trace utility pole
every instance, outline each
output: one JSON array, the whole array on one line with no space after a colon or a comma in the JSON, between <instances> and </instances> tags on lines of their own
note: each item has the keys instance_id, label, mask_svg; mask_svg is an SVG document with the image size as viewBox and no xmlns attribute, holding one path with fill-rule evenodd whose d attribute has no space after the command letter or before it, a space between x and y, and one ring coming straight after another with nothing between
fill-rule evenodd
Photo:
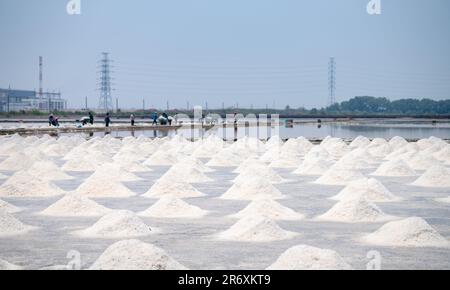
<instances>
[{"instance_id":1,"label":"utility pole","mask_svg":"<svg viewBox=\"0 0 450 290\"><path fill-rule=\"evenodd\" d=\"M167 111L171 110L170 109L169 101L167 101Z\"/></svg>"},{"instance_id":2,"label":"utility pole","mask_svg":"<svg viewBox=\"0 0 450 290\"><path fill-rule=\"evenodd\" d=\"M10 110L10 96L11 86L9 85L7 97L7 111L9 114Z\"/></svg>"},{"instance_id":3,"label":"utility pole","mask_svg":"<svg viewBox=\"0 0 450 290\"><path fill-rule=\"evenodd\" d=\"M187 111L191 110L190 109L190 104L188 100L186 104L187 104Z\"/></svg>"},{"instance_id":4,"label":"utility pole","mask_svg":"<svg viewBox=\"0 0 450 290\"><path fill-rule=\"evenodd\" d=\"M103 51L102 55L102 59L100 61L100 71L99 69L100 76L99 91L100 89L99 108L107 112L113 109L112 96L112 91L111 72L112 74L111 68L111 64L112 60L109 57L109 53Z\"/></svg>"},{"instance_id":5,"label":"utility pole","mask_svg":"<svg viewBox=\"0 0 450 290\"><path fill-rule=\"evenodd\" d=\"M145 98L143 98L142 103L143 114L144 112L145 114Z\"/></svg>"},{"instance_id":6,"label":"utility pole","mask_svg":"<svg viewBox=\"0 0 450 290\"><path fill-rule=\"evenodd\" d=\"M117 97L116 100L116 112L119 112L119 102Z\"/></svg>"},{"instance_id":7,"label":"utility pole","mask_svg":"<svg viewBox=\"0 0 450 290\"><path fill-rule=\"evenodd\" d=\"M89 97L85 96L85 109L87 112L88 108L88 98Z\"/></svg>"}]
</instances>

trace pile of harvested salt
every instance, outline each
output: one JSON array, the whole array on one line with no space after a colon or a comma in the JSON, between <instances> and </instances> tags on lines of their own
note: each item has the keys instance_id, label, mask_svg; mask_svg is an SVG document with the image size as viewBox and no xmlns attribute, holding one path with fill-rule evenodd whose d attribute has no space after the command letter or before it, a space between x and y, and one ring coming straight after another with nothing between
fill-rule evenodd
<instances>
[{"instance_id":1,"label":"pile of harvested salt","mask_svg":"<svg viewBox=\"0 0 450 290\"><path fill-rule=\"evenodd\" d=\"M247 200L270 199L279 199L284 198L283 194L276 188L267 180L259 176L254 176L242 182L244 183L235 184L226 192L219 198L225 199L240 200Z\"/></svg>"},{"instance_id":2,"label":"pile of harvested salt","mask_svg":"<svg viewBox=\"0 0 450 290\"><path fill-rule=\"evenodd\" d=\"M281 183L287 181L280 176L272 169L271 168L264 164L253 164L255 165L250 165L241 171L241 173L232 181L236 184L240 184L244 183L249 179L257 175L267 180L272 183Z\"/></svg>"},{"instance_id":3,"label":"pile of harvested salt","mask_svg":"<svg viewBox=\"0 0 450 290\"><path fill-rule=\"evenodd\" d=\"M182 182L178 180L162 180L160 179L144 194L141 196L148 198L154 198L169 197L167 196L178 198L186 198L201 197L205 195L199 191L190 184L186 182Z\"/></svg>"},{"instance_id":4,"label":"pile of harvested salt","mask_svg":"<svg viewBox=\"0 0 450 290\"><path fill-rule=\"evenodd\" d=\"M291 232L284 230L278 226L276 222L264 216L257 215L255 216L247 216L238 221L227 230L218 234L217 236L219 239L235 241L258 242L268 242L289 239L297 235L297 233Z\"/></svg>"},{"instance_id":5,"label":"pile of harvested salt","mask_svg":"<svg viewBox=\"0 0 450 290\"><path fill-rule=\"evenodd\" d=\"M62 170L66 171L85 172L90 171L94 171L104 164L107 163L113 162L112 158L100 152L91 152L88 154L86 154L70 159L63 165Z\"/></svg>"},{"instance_id":6,"label":"pile of harvested salt","mask_svg":"<svg viewBox=\"0 0 450 290\"><path fill-rule=\"evenodd\" d=\"M61 199L48 207L44 210L39 213L42 215L48 216L75 217L79 217L102 216L112 211L111 210L103 206L88 198L76 193L71 193L66 195Z\"/></svg>"},{"instance_id":7,"label":"pile of harvested salt","mask_svg":"<svg viewBox=\"0 0 450 290\"><path fill-rule=\"evenodd\" d=\"M402 247L449 247L450 245L447 239L443 237L423 219L418 217L409 218L397 221L393 221L386 224L373 233L363 237L362 241L371 244L383 246Z\"/></svg>"},{"instance_id":8,"label":"pile of harvested salt","mask_svg":"<svg viewBox=\"0 0 450 290\"><path fill-rule=\"evenodd\" d=\"M337 222L357 223L362 222L375 222L386 221L394 218L387 215L373 203L369 201L363 197L360 196L355 198L344 199L335 204L331 209L324 214L317 217L318 220Z\"/></svg>"},{"instance_id":9,"label":"pile of harvested salt","mask_svg":"<svg viewBox=\"0 0 450 290\"><path fill-rule=\"evenodd\" d=\"M0 187L0 196L21 197L45 197L61 195L65 193L64 191L49 181L32 175L25 171L19 171L12 176L4 183Z\"/></svg>"},{"instance_id":10,"label":"pile of harvested salt","mask_svg":"<svg viewBox=\"0 0 450 290\"><path fill-rule=\"evenodd\" d=\"M377 180L373 178L368 178L355 181L351 183L340 192L336 195L329 199L337 200L350 199L355 198L361 196L372 202L387 202L398 201L401 199L391 193L382 183Z\"/></svg>"},{"instance_id":11,"label":"pile of harvested salt","mask_svg":"<svg viewBox=\"0 0 450 290\"><path fill-rule=\"evenodd\" d=\"M162 181L166 180L172 182L175 180L179 180L180 182L197 183L212 182L210 181L214 181L203 173L203 172L196 168L194 164L177 164L168 170L160 179Z\"/></svg>"},{"instance_id":12,"label":"pile of harvested salt","mask_svg":"<svg viewBox=\"0 0 450 290\"><path fill-rule=\"evenodd\" d=\"M152 166L169 166L173 165L178 162L178 158L172 154L168 151L164 150L159 150L156 152L147 159L143 164L143 165L151 167Z\"/></svg>"},{"instance_id":13,"label":"pile of harvested salt","mask_svg":"<svg viewBox=\"0 0 450 290\"><path fill-rule=\"evenodd\" d=\"M413 158L408 158L404 159L410 167L414 169L415 170L425 170L429 168L439 164L439 161L432 157L424 154L420 154L416 155L411 157Z\"/></svg>"},{"instance_id":14,"label":"pile of harvested salt","mask_svg":"<svg viewBox=\"0 0 450 290\"><path fill-rule=\"evenodd\" d=\"M95 180L98 179L102 180L107 179L112 179L122 181L137 181L141 180L141 178L123 168L123 167L117 164L113 163L106 163L97 168L96 170L90 177L91 180Z\"/></svg>"},{"instance_id":15,"label":"pile of harvested salt","mask_svg":"<svg viewBox=\"0 0 450 290\"><path fill-rule=\"evenodd\" d=\"M0 236L10 236L24 234L35 228L31 226L24 224L9 213L4 210L0 209Z\"/></svg>"},{"instance_id":16,"label":"pile of harvested salt","mask_svg":"<svg viewBox=\"0 0 450 290\"><path fill-rule=\"evenodd\" d=\"M269 166L275 168L297 168L301 162L301 157L294 152L290 151L282 151L276 159L271 162Z\"/></svg>"},{"instance_id":17,"label":"pile of harvested salt","mask_svg":"<svg viewBox=\"0 0 450 290\"><path fill-rule=\"evenodd\" d=\"M229 217L234 218L242 218L248 216L252 216L259 215L267 217L274 220L300 220L304 218L304 215L300 214L289 208L282 205L275 201L268 199L262 199L253 201L245 208L237 213L229 216Z\"/></svg>"},{"instance_id":18,"label":"pile of harvested salt","mask_svg":"<svg viewBox=\"0 0 450 290\"><path fill-rule=\"evenodd\" d=\"M110 179L109 176L101 176L97 175L90 177L76 189L76 192L82 195L90 197L113 197L122 198L134 196L137 194L131 191L131 190L116 179Z\"/></svg>"},{"instance_id":19,"label":"pile of harvested salt","mask_svg":"<svg viewBox=\"0 0 450 290\"><path fill-rule=\"evenodd\" d=\"M115 243L107 248L103 254L98 258L90 268L90 270L184 270L187 269L172 258L163 250L151 244L145 243L138 240L125 240Z\"/></svg>"},{"instance_id":20,"label":"pile of harvested salt","mask_svg":"<svg viewBox=\"0 0 450 290\"><path fill-rule=\"evenodd\" d=\"M291 248L284 252L277 260L277 261L267 268L267 270L352 270L352 267L348 264L345 261L337 252L327 249L322 249L305 245L299 245Z\"/></svg>"},{"instance_id":21,"label":"pile of harvested salt","mask_svg":"<svg viewBox=\"0 0 450 290\"><path fill-rule=\"evenodd\" d=\"M433 154L434 158L435 158L438 160L448 163L450 163L450 145L447 145L437 152Z\"/></svg>"},{"instance_id":22,"label":"pile of harvested salt","mask_svg":"<svg viewBox=\"0 0 450 290\"><path fill-rule=\"evenodd\" d=\"M6 271L13 270L22 270L23 268L19 266L12 264L4 260L1 260L0 258L0 271L3 271L8 270Z\"/></svg>"},{"instance_id":23,"label":"pile of harvested salt","mask_svg":"<svg viewBox=\"0 0 450 290\"><path fill-rule=\"evenodd\" d=\"M370 140L366 137L362 136L358 136L350 143L349 147L354 148L360 148L368 146L370 144Z\"/></svg>"},{"instance_id":24,"label":"pile of harvested salt","mask_svg":"<svg viewBox=\"0 0 450 290\"><path fill-rule=\"evenodd\" d=\"M15 153L9 157L2 162L0 164L0 170L7 171L13 171L26 170L36 162L45 160L45 155L43 158L41 155L31 156L21 153Z\"/></svg>"},{"instance_id":25,"label":"pile of harvested salt","mask_svg":"<svg viewBox=\"0 0 450 290\"><path fill-rule=\"evenodd\" d=\"M1 200L0 201L0 211L4 211L11 214L12 213L16 213L21 211L21 209L5 201Z\"/></svg>"},{"instance_id":26,"label":"pile of harvested salt","mask_svg":"<svg viewBox=\"0 0 450 290\"><path fill-rule=\"evenodd\" d=\"M239 166L244 159L244 158L240 156L235 152L227 148L214 155L213 158L207 163L206 164L207 166L216 167L232 167Z\"/></svg>"},{"instance_id":27,"label":"pile of harvested salt","mask_svg":"<svg viewBox=\"0 0 450 290\"><path fill-rule=\"evenodd\" d=\"M54 163L50 161L41 161L34 163L28 170L27 168L27 172L34 176L37 176L43 178L43 179L52 181L53 180L66 180L73 179L73 177L69 175L64 172Z\"/></svg>"},{"instance_id":28,"label":"pile of harvested salt","mask_svg":"<svg viewBox=\"0 0 450 290\"><path fill-rule=\"evenodd\" d=\"M334 185L346 185L351 182L357 180L365 178L364 175L357 171L349 169L338 169L333 166L327 171L318 179L314 182L319 184Z\"/></svg>"},{"instance_id":29,"label":"pile of harvested salt","mask_svg":"<svg viewBox=\"0 0 450 290\"><path fill-rule=\"evenodd\" d=\"M436 165L427 170L427 171L414 182L413 181L413 185L417 186L430 187L450 187L450 171L449 169L445 167L440 165Z\"/></svg>"},{"instance_id":30,"label":"pile of harvested salt","mask_svg":"<svg viewBox=\"0 0 450 290\"><path fill-rule=\"evenodd\" d=\"M116 211L112 211L101 218L93 225L87 229L75 232L76 235L94 238L112 238L135 237L145 236L153 233L153 229L148 226L138 217L132 211L122 210L118 210Z\"/></svg>"},{"instance_id":31,"label":"pile of harvested salt","mask_svg":"<svg viewBox=\"0 0 450 290\"><path fill-rule=\"evenodd\" d=\"M303 175L321 175L325 173L333 164L333 162L328 160L314 159L305 159L297 169L293 172L294 174Z\"/></svg>"},{"instance_id":32,"label":"pile of harvested salt","mask_svg":"<svg viewBox=\"0 0 450 290\"><path fill-rule=\"evenodd\" d=\"M149 208L142 212L138 213L139 215L147 217L166 218L199 218L204 216L209 212L196 206L191 205L185 202L180 199L171 197L163 197Z\"/></svg>"},{"instance_id":33,"label":"pile of harvested salt","mask_svg":"<svg viewBox=\"0 0 450 290\"><path fill-rule=\"evenodd\" d=\"M373 174L373 175L378 176L413 176L418 174L404 161L399 159L395 159L397 160L393 160L382 163L378 168Z\"/></svg>"}]
</instances>

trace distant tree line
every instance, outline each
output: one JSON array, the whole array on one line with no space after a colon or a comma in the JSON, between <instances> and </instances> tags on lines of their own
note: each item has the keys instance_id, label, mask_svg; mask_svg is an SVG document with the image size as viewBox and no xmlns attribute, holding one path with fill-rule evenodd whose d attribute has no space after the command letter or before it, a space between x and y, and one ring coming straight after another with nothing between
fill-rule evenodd
<instances>
[{"instance_id":1,"label":"distant tree line","mask_svg":"<svg viewBox=\"0 0 450 290\"><path fill-rule=\"evenodd\" d=\"M335 104L324 109L327 113L346 114L364 113L371 114L387 114L410 115L450 115L450 99L437 101L429 99L403 99L392 101L386 98L366 96L359 97L355 97L347 101Z\"/></svg>"}]
</instances>

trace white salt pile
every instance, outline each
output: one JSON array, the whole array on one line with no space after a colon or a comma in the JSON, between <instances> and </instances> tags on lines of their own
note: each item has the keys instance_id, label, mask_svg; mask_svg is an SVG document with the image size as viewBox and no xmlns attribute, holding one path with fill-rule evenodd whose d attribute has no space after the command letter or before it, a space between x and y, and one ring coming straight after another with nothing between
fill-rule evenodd
<instances>
[{"instance_id":1,"label":"white salt pile","mask_svg":"<svg viewBox=\"0 0 450 290\"><path fill-rule=\"evenodd\" d=\"M17 197L47 197L61 195L65 193L64 191L52 183L48 181L32 175L25 171L19 171L12 176L4 183L0 187L0 196Z\"/></svg>"},{"instance_id":2,"label":"white salt pile","mask_svg":"<svg viewBox=\"0 0 450 290\"><path fill-rule=\"evenodd\" d=\"M186 182L182 182L178 180L163 180L159 179L146 193L141 196L148 198L158 198L165 197L169 196L177 198L186 198L201 197L205 195L199 191L194 187L190 184Z\"/></svg>"},{"instance_id":3,"label":"white salt pile","mask_svg":"<svg viewBox=\"0 0 450 290\"><path fill-rule=\"evenodd\" d=\"M393 160L382 163L378 168L372 175L381 176L413 176L418 174L404 161L399 159L396 160Z\"/></svg>"},{"instance_id":4,"label":"white salt pile","mask_svg":"<svg viewBox=\"0 0 450 290\"><path fill-rule=\"evenodd\" d=\"M122 210L116 210L107 214L101 218L92 226L84 230L75 232L76 235L94 238L113 238L134 237L147 236L155 231L148 226L138 217L132 211Z\"/></svg>"},{"instance_id":5,"label":"white salt pile","mask_svg":"<svg viewBox=\"0 0 450 290\"><path fill-rule=\"evenodd\" d=\"M389 145L391 145L391 147L397 149L405 146L409 143L402 137L396 136L389 140Z\"/></svg>"},{"instance_id":6,"label":"white salt pile","mask_svg":"<svg viewBox=\"0 0 450 290\"><path fill-rule=\"evenodd\" d=\"M196 183L201 183L210 182L214 180L210 178L197 168L196 168L194 164L177 164L168 170L160 179L162 181L168 181L173 182L173 180L177 180L181 182Z\"/></svg>"},{"instance_id":7,"label":"white salt pile","mask_svg":"<svg viewBox=\"0 0 450 290\"><path fill-rule=\"evenodd\" d=\"M178 161L177 157L165 150L159 150L156 152L147 159L143 164L144 165L149 167L156 166L170 166L176 164Z\"/></svg>"},{"instance_id":8,"label":"white salt pile","mask_svg":"<svg viewBox=\"0 0 450 290\"><path fill-rule=\"evenodd\" d=\"M446 145L446 146L442 148L442 149L432 155L436 158L436 159L447 163L450 163L450 145Z\"/></svg>"},{"instance_id":9,"label":"white salt pile","mask_svg":"<svg viewBox=\"0 0 450 290\"><path fill-rule=\"evenodd\" d=\"M450 171L449 169L445 167L440 165L436 165L427 170L427 171L414 182L413 181L413 185L417 186L430 187L450 187Z\"/></svg>"},{"instance_id":10,"label":"white salt pile","mask_svg":"<svg viewBox=\"0 0 450 290\"><path fill-rule=\"evenodd\" d=\"M232 181L236 184L240 184L245 183L248 179L253 177L253 176L257 175L263 178L272 183L281 183L287 181L280 176L272 169L271 168L264 164L253 164L255 165L250 165L241 171L241 173Z\"/></svg>"},{"instance_id":11,"label":"white salt pile","mask_svg":"<svg viewBox=\"0 0 450 290\"><path fill-rule=\"evenodd\" d=\"M122 198L134 196L137 194L131 191L131 190L116 179L111 179L107 176L94 175L90 177L76 189L76 192L82 195L89 197L95 197L99 198L104 197L113 197Z\"/></svg>"},{"instance_id":12,"label":"white salt pile","mask_svg":"<svg viewBox=\"0 0 450 290\"><path fill-rule=\"evenodd\" d=\"M350 199L355 198L361 196L372 202L387 202L398 201L401 199L392 194L382 183L377 180L373 178L366 178L368 179L363 179L352 182L336 195L329 199L335 200L339 200Z\"/></svg>"},{"instance_id":13,"label":"white salt pile","mask_svg":"<svg viewBox=\"0 0 450 290\"><path fill-rule=\"evenodd\" d=\"M301 157L295 153L288 151L282 151L276 159L271 162L269 166L275 168L296 168L300 165L301 161Z\"/></svg>"},{"instance_id":14,"label":"white salt pile","mask_svg":"<svg viewBox=\"0 0 450 290\"><path fill-rule=\"evenodd\" d=\"M110 157L100 152L90 152L88 153L84 153L83 155L71 158L63 165L62 170L65 171L86 172L90 171L94 171L104 164L109 163L113 161Z\"/></svg>"},{"instance_id":15,"label":"white salt pile","mask_svg":"<svg viewBox=\"0 0 450 290\"><path fill-rule=\"evenodd\" d=\"M300 220L304 218L304 215L300 214L289 208L282 205L275 201L268 199L262 199L253 201L245 208L237 213L229 216L229 217L234 218L242 218L247 216L251 216L260 215L275 220Z\"/></svg>"},{"instance_id":16,"label":"white salt pile","mask_svg":"<svg viewBox=\"0 0 450 290\"><path fill-rule=\"evenodd\" d=\"M139 215L147 217L166 218L199 218L204 216L209 212L196 206L191 205L185 202L180 199L172 197L163 197L149 208L144 211L139 213Z\"/></svg>"},{"instance_id":17,"label":"white salt pile","mask_svg":"<svg viewBox=\"0 0 450 290\"><path fill-rule=\"evenodd\" d=\"M317 217L318 220L337 222L355 223L364 222L377 222L384 221L394 218L387 215L373 203L369 201L363 197L360 196L355 198L344 199L335 204L331 209L324 214Z\"/></svg>"},{"instance_id":18,"label":"white salt pile","mask_svg":"<svg viewBox=\"0 0 450 290\"><path fill-rule=\"evenodd\" d=\"M418 217L409 218L397 221L393 221L386 224L373 233L363 237L362 241L371 244L383 246L402 247L449 247L449 241L443 237L431 226L423 219Z\"/></svg>"},{"instance_id":19,"label":"white salt pile","mask_svg":"<svg viewBox=\"0 0 450 290\"><path fill-rule=\"evenodd\" d=\"M23 268L19 266L12 264L4 260L0 259L0 271L20 270L24 269Z\"/></svg>"},{"instance_id":20,"label":"white salt pile","mask_svg":"<svg viewBox=\"0 0 450 290\"><path fill-rule=\"evenodd\" d=\"M349 147L354 148L360 148L368 146L370 144L370 140L366 137L362 136L359 136L353 140L350 144Z\"/></svg>"},{"instance_id":21,"label":"white salt pile","mask_svg":"<svg viewBox=\"0 0 450 290\"><path fill-rule=\"evenodd\" d=\"M433 156L428 156L424 154L419 154L409 158L405 159L405 160L410 167L415 170L426 170L429 168L439 164L439 161L432 157Z\"/></svg>"},{"instance_id":22,"label":"white salt pile","mask_svg":"<svg viewBox=\"0 0 450 290\"><path fill-rule=\"evenodd\" d=\"M188 156L180 160L176 165L181 166L187 166L187 165L191 166L195 168L201 172L206 173L214 172L215 170L207 166L199 159L192 156Z\"/></svg>"},{"instance_id":23,"label":"white salt pile","mask_svg":"<svg viewBox=\"0 0 450 290\"><path fill-rule=\"evenodd\" d=\"M279 227L276 222L269 218L259 215L254 216L247 216L238 221L227 230L218 234L217 236L219 239L235 241L256 242L267 242L283 240L292 238L298 234L296 233L287 231Z\"/></svg>"},{"instance_id":24,"label":"white salt pile","mask_svg":"<svg viewBox=\"0 0 450 290\"><path fill-rule=\"evenodd\" d=\"M248 158L239 165L233 172L236 173L240 173L245 170L249 167L254 166L259 166L266 165L265 163L256 157L251 157L249 158Z\"/></svg>"},{"instance_id":25,"label":"white salt pile","mask_svg":"<svg viewBox=\"0 0 450 290\"><path fill-rule=\"evenodd\" d=\"M101 180L112 179L122 181L137 181L142 180L141 178L130 172L119 165L114 163L107 163L98 167L96 170L90 177L91 180L97 180L97 179Z\"/></svg>"},{"instance_id":26,"label":"white salt pile","mask_svg":"<svg viewBox=\"0 0 450 290\"><path fill-rule=\"evenodd\" d=\"M79 217L102 216L112 211L111 210L103 206L88 198L76 193L71 193L66 195L61 199L48 207L44 210L39 213L42 215L48 216L75 217Z\"/></svg>"},{"instance_id":27,"label":"white salt pile","mask_svg":"<svg viewBox=\"0 0 450 290\"><path fill-rule=\"evenodd\" d=\"M299 245L291 248L284 252L277 260L277 261L267 268L267 270L352 270L352 267L348 264L345 261L337 252L327 249L322 249L305 245Z\"/></svg>"},{"instance_id":28,"label":"white salt pile","mask_svg":"<svg viewBox=\"0 0 450 290\"><path fill-rule=\"evenodd\" d=\"M46 159L45 155L38 154L30 156L27 154L19 153L15 153L9 157L2 162L0 164L0 170L7 171L13 171L26 170L36 162L38 161L42 161Z\"/></svg>"},{"instance_id":29,"label":"white salt pile","mask_svg":"<svg viewBox=\"0 0 450 290\"><path fill-rule=\"evenodd\" d=\"M334 185L346 185L351 182L357 180L365 178L363 174L362 174L358 171L347 169L334 168L334 166L327 171L318 179L314 182L319 184Z\"/></svg>"},{"instance_id":30,"label":"white salt pile","mask_svg":"<svg viewBox=\"0 0 450 290\"><path fill-rule=\"evenodd\" d=\"M35 227L30 226L23 223L17 219L9 213L4 210L0 210L0 235L1 237L8 236L12 236L17 235L24 234L35 228Z\"/></svg>"},{"instance_id":31,"label":"white salt pile","mask_svg":"<svg viewBox=\"0 0 450 290\"><path fill-rule=\"evenodd\" d=\"M325 173L333 164L333 162L328 160L314 159L305 159L301 164L293 173L299 175L321 175Z\"/></svg>"},{"instance_id":32,"label":"white salt pile","mask_svg":"<svg viewBox=\"0 0 450 290\"><path fill-rule=\"evenodd\" d=\"M27 172L34 176L37 176L50 181L55 180L69 180L74 178L64 172L54 163L50 161L40 161L35 163L28 169L27 168Z\"/></svg>"},{"instance_id":33,"label":"white salt pile","mask_svg":"<svg viewBox=\"0 0 450 290\"><path fill-rule=\"evenodd\" d=\"M235 184L219 198L225 199L238 200L247 200L270 199L279 199L284 198L283 194L268 181L264 178L259 176L254 176L246 180L242 182L244 183Z\"/></svg>"},{"instance_id":34,"label":"white salt pile","mask_svg":"<svg viewBox=\"0 0 450 290\"><path fill-rule=\"evenodd\" d=\"M214 155L210 161L206 163L207 166L216 167L233 167L238 166L243 162L244 158L240 156L233 151L226 148L221 151L215 155Z\"/></svg>"},{"instance_id":35,"label":"white salt pile","mask_svg":"<svg viewBox=\"0 0 450 290\"><path fill-rule=\"evenodd\" d=\"M16 213L21 211L21 209L5 201L1 200L0 201L0 211L4 211L11 214L12 213Z\"/></svg>"},{"instance_id":36,"label":"white salt pile","mask_svg":"<svg viewBox=\"0 0 450 290\"><path fill-rule=\"evenodd\" d=\"M186 270L186 268L172 258L163 250L151 244L145 243L138 240L125 240L115 243L107 248L103 254L98 258L90 268L90 270Z\"/></svg>"}]
</instances>

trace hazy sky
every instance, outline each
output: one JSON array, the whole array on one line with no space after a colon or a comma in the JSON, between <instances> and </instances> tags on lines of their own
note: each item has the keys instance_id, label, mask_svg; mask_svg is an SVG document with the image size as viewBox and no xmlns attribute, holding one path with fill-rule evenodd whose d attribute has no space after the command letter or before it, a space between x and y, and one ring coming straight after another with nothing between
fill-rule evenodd
<instances>
[{"instance_id":1,"label":"hazy sky","mask_svg":"<svg viewBox=\"0 0 450 290\"><path fill-rule=\"evenodd\" d=\"M408 97L450 98L450 0L382 0L382 15L370 16L366 11L367 0L128 0L81 0L83 14L70 16L66 12L67 0L0 0L0 87L38 89L38 56L44 56L44 89L61 90L70 107L81 107L88 95L90 108L98 106L97 76L97 63L103 50L109 52L115 61L115 84L114 99L118 98L121 107L141 107L145 97L147 106L165 107L168 100L171 107L186 107L187 100L191 105L208 103L211 108L232 105L262 107L274 104L280 108L286 105L313 107L326 105L328 92L327 75L328 57L335 56L337 65L336 100L341 101L357 95L385 96L393 99Z\"/></svg>"}]
</instances>

